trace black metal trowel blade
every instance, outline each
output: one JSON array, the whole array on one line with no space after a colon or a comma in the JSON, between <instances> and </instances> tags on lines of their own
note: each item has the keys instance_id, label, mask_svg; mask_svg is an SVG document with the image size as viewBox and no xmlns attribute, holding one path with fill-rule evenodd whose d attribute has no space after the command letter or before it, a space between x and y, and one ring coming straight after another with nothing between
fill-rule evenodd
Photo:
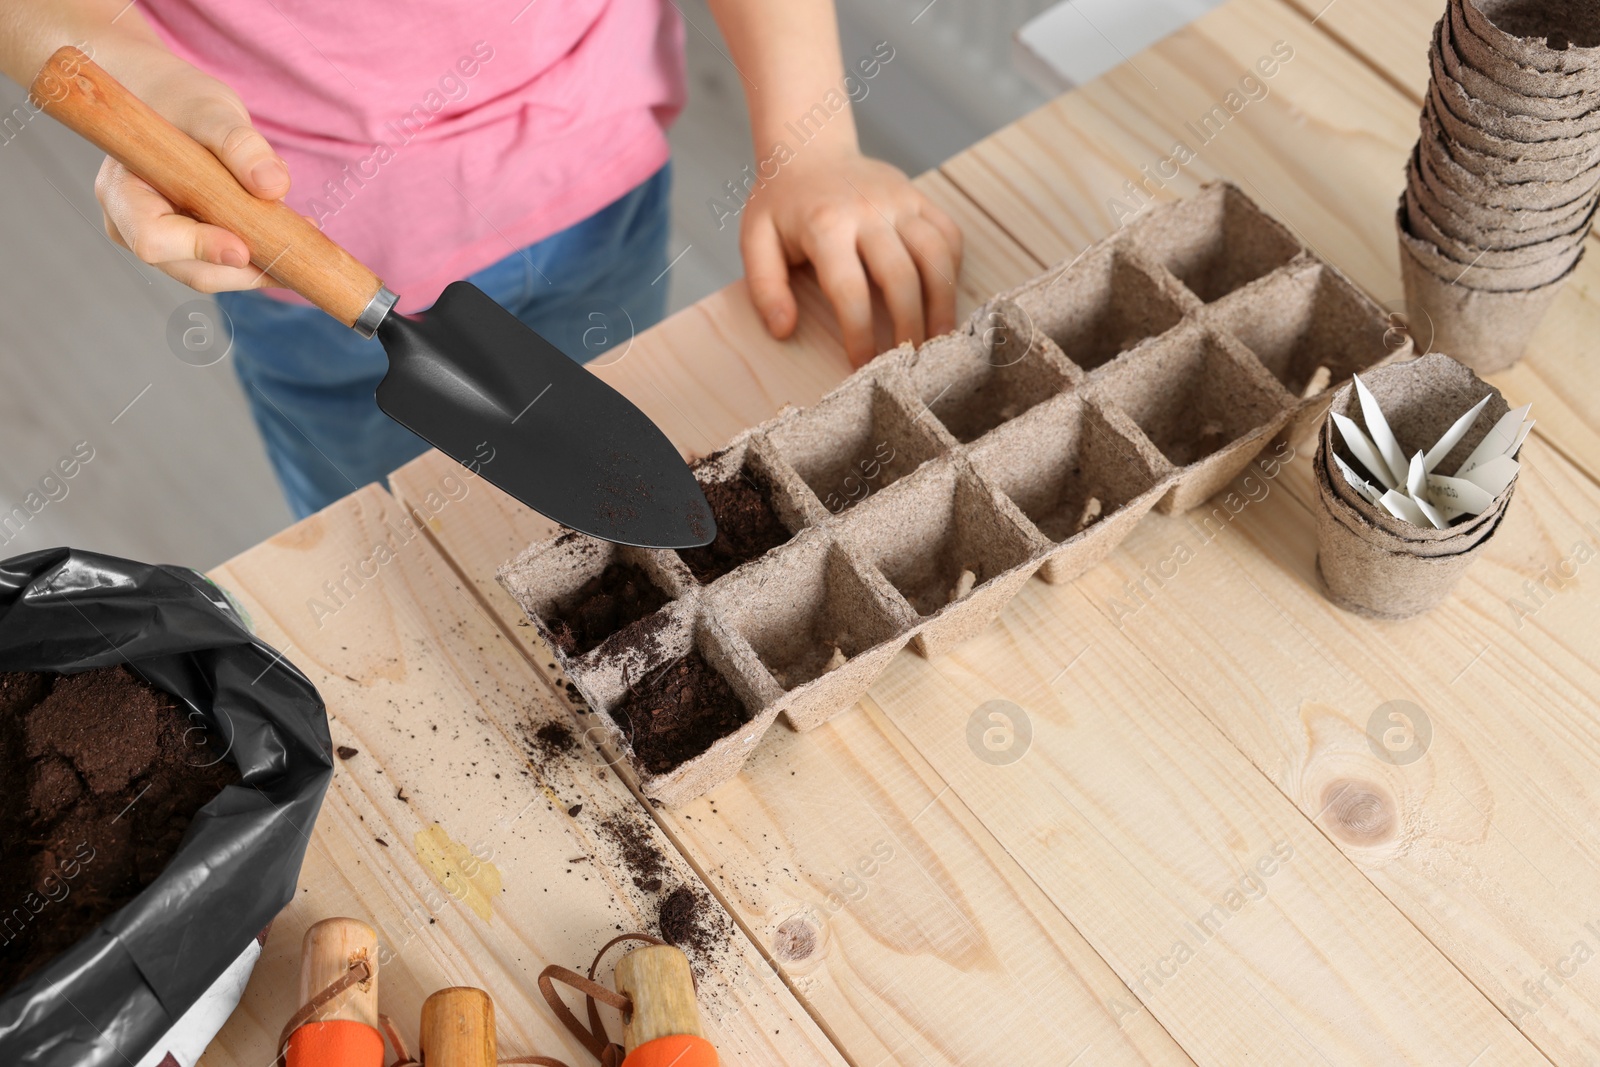
<instances>
[{"instance_id":1,"label":"black metal trowel blade","mask_svg":"<svg viewBox=\"0 0 1600 1067\"><path fill-rule=\"evenodd\" d=\"M376 393L379 406L391 417L531 508L568 527L613 542L652 548L686 548L708 544L716 534L715 523L698 484L676 449L658 427L630 401L561 352L470 283L456 282L448 286L432 308L413 317L390 312L377 329L391 364Z\"/></svg>"}]
</instances>

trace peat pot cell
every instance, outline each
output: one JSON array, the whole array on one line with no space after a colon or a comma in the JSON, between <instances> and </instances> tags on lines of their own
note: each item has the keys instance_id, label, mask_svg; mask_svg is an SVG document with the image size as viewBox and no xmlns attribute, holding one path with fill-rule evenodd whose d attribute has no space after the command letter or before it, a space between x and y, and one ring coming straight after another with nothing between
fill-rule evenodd
<instances>
[{"instance_id":1,"label":"peat pot cell","mask_svg":"<svg viewBox=\"0 0 1600 1067\"><path fill-rule=\"evenodd\" d=\"M855 379L811 408L797 412L772 427L767 436L783 460L792 466L828 512L838 513L894 483L936 455L941 449L938 436L882 384L870 379Z\"/></svg>"},{"instance_id":2,"label":"peat pot cell","mask_svg":"<svg viewBox=\"0 0 1600 1067\"><path fill-rule=\"evenodd\" d=\"M1291 398L1248 351L1207 329L1190 325L1104 369L1096 383L1104 396L1129 416L1173 465L1181 468L1200 461L1275 419L1288 408Z\"/></svg>"},{"instance_id":3,"label":"peat pot cell","mask_svg":"<svg viewBox=\"0 0 1600 1067\"><path fill-rule=\"evenodd\" d=\"M582 656L625 628L653 613L666 604L669 598L637 564L616 559L557 606L546 621L561 650L568 656Z\"/></svg>"},{"instance_id":4,"label":"peat pot cell","mask_svg":"<svg viewBox=\"0 0 1600 1067\"><path fill-rule=\"evenodd\" d=\"M958 441L967 444L1071 386L1073 373L1063 359L1047 350L1056 346L1043 337L1031 339L1025 318L1021 323L980 320L977 334L958 332L932 340L917 351L906 370L922 401ZM1016 312L1006 318L1023 318Z\"/></svg>"},{"instance_id":5,"label":"peat pot cell","mask_svg":"<svg viewBox=\"0 0 1600 1067\"><path fill-rule=\"evenodd\" d=\"M753 718L731 685L696 649L661 667L644 678L611 710L612 717L624 732L641 766L653 774L665 773L709 749L716 740L731 734Z\"/></svg>"},{"instance_id":6,"label":"peat pot cell","mask_svg":"<svg viewBox=\"0 0 1600 1067\"><path fill-rule=\"evenodd\" d=\"M1135 245L1161 263L1203 302L1210 303L1290 262L1301 250L1297 241L1275 220L1264 214L1234 185L1217 182L1204 188L1198 195L1156 213L1136 227Z\"/></svg>"},{"instance_id":7,"label":"peat pot cell","mask_svg":"<svg viewBox=\"0 0 1600 1067\"><path fill-rule=\"evenodd\" d=\"M1216 307L1212 322L1241 340L1295 397L1312 397L1397 354L1410 345L1407 337L1392 329L1384 311L1326 266L1316 265L1278 276L1249 293L1225 299Z\"/></svg>"},{"instance_id":8,"label":"peat pot cell","mask_svg":"<svg viewBox=\"0 0 1600 1067\"><path fill-rule=\"evenodd\" d=\"M789 540L801 522L775 488L774 481L745 443L700 460L693 466L717 526L716 539L709 545L677 552L696 580L705 585L749 561L757 558Z\"/></svg>"},{"instance_id":9,"label":"peat pot cell","mask_svg":"<svg viewBox=\"0 0 1600 1067\"><path fill-rule=\"evenodd\" d=\"M1099 367L1148 338L1159 335L1177 325L1184 313L1182 289L1167 278L1165 283L1115 247L1108 245L1084 257L1057 276L1053 271L1036 287L1017 294L1016 302L1031 320L1034 327L1050 338L1074 364L1086 371Z\"/></svg>"},{"instance_id":10,"label":"peat pot cell","mask_svg":"<svg viewBox=\"0 0 1600 1067\"><path fill-rule=\"evenodd\" d=\"M715 748L719 754L713 761L728 764L719 770L702 766L691 776L701 783L725 780L738 770L749 748L741 743L734 752L716 742L749 729L757 731L756 713L766 702L751 674L759 670L749 650L701 611L673 610L667 624L635 655L618 655L613 662L598 662L590 677L598 701L629 746L639 769L650 776L666 775Z\"/></svg>"},{"instance_id":11,"label":"peat pot cell","mask_svg":"<svg viewBox=\"0 0 1600 1067\"><path fill-rule=\"evenodd\" d=\"M690 580L680 564L667 554L616 545L570 531L551 540L534 545L503 568L498 577L509 593L537 624L543 638L567 660L586 656L614 637L652 615L687 589Z\"/></svg>"},{"instance_id":12,"label":"peat pot cell","mask_svg":"<svg viewBox=\"0 0 1600 1067\"><path fill-rule=\"evenodd\" d=\"M931 616L971 595L995 578L1028 562L1035 548L1026 532L1013 521L981 482L952 463L943 463L923 469L890 492L871 500L850 518L840 535L850 549L873 563L919 616Z\"/></svg>"},{"instance_id":13,"label":"peat pot cell","mask_svg":"<svg viewBox=\"0 0 1600 1067\"><path fill-rule=\"evenodd\" d=\"M970 455L974 469L992 485L1011 498L1047 538L1062 543L1113 517L1122 508L1151 491L1172 468L1126 419L1079 395L1066 395L1038 408L992 435Z\"/></svg>"},{"instance_id":14,"label":"peat pot cell","mask_svg":"<svg viewBox=\"0 0 1600 1067\"><path fill-rule=\"evenodd\" d=\"M881 587L882 579L860 570L843 548L826 537L812 535L720 586L714 593L721 620L746 639L777 682L785 690L796 689L839 668L909 629L911 617L897 614L894 603Z\"/></svg>"}]
</instances>

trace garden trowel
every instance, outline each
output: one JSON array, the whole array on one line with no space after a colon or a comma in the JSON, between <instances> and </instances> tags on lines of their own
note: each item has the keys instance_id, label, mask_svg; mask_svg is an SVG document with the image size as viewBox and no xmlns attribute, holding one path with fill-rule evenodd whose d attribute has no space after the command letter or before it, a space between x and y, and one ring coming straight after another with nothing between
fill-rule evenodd
<instances>
[{"instance_id":1,"label":"garden trowel","mask_svg":"<svg viewBox=\"0 0 1600 1067\"><path fill-rule=\"evenodd\" d=\"M186 215L233 232L247 242L255 267L365 337L378 337L389 356L389 370L376 391L379 406L391 417L531 508L568 527L614 542L656 548L683 548L709 544L716 527L697 482L668 438L635 406L466 281L452 283L429 310L410 316L394 310L398 298L367 268L282 201L264 201L247 192L213 154L141 102L75 46L56 50L34 81L30 92L42 109L125 165Z\"/></svg>"}]
</instances>

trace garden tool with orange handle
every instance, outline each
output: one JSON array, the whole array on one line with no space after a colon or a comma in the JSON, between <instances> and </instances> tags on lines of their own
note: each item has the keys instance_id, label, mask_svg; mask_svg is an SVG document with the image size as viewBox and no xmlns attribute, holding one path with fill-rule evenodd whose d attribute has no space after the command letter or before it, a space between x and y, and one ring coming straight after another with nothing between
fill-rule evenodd
<instances>
[{"instance_id":1,"label":"garden tool with orange handle","mask_svg":"<svg viewBox=\"0 0 1600 1067\"><path fill-rule=\"evenodd\" d=\"M702 1033L692 972L684 952L672 945L653 945L632 950L618 962L615 972L617 991L631 1000L631 1012L624 1012L623 1026L626 1055L622 1067L718 1067L718 1054Z\"/></svg>"},{"instance_id":2,"label":"garden tool with orange handle","mask_svg":"<svg viewBox=\"0 0 1600 1067\"><path fill-rule=\"evenodd\" d=\"M600 947L586 977L559 965L548 966L539 974L538 986L555 1015L604 1067L718 1067L718 1054L702 1033L693 975L684 952L649 935L635 933L618 936ZM615 992L594 980L600 961L613 945L628 941L644 941L648 946L630 952L617 963ZM589 1025L585 1028L554 989L557 981L586 994ZM623 1013L624 1044L609 1041L596 1002L608 1004Z\"/></svg>"},{"instance_id":3,"label":"garden tool with orange handle","mask_svg":"<svg viewBox=\"0 0 1600 1067\"><path fill-rule=\"evenodd\" d=\"M300 1010L290 1019L278 1049L286 1050L286 1067L383 1067L384 1041L379 1029L378 1000L377 939L372 927L352 918L329 918L309 927L303 939L299 987Z\"/></svg>"}]
</instances>

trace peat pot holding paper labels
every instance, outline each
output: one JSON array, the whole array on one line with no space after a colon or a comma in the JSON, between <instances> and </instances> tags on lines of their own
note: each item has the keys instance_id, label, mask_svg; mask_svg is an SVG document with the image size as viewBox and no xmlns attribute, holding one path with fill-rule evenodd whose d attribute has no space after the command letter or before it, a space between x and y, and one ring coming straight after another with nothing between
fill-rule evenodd
<instances>
[{"instance_id":1,"label":"peat pot holding paper labels","mask_svg":"<svg viewBox=\"0 0 1600 1067\"><path fill-rule=\"evenodd\" d=\"M1318 499L1318 567L1329 599L1344 609L1374 618L1401 619L1425 612L1447 597L1458 578L1498 529L1513 495L1520 466L1516 457L1529 429L1528 408L1509 409L1500 392L1447 355L1436 353L1362 374L1336 393L1313 460Z\"/></svg>"}]
</instances>

